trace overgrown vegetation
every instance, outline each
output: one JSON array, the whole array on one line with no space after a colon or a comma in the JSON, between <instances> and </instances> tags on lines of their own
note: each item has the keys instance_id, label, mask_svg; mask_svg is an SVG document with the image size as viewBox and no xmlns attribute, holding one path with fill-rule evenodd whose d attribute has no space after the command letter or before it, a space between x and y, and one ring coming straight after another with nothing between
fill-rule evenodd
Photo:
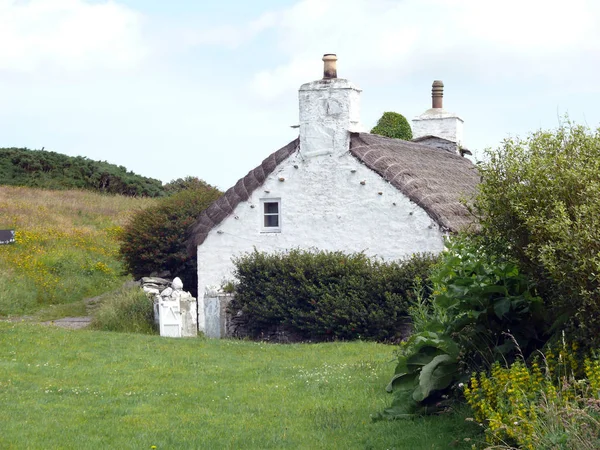
<instances>
[{"instance_id":1,"label":"overgrown vegetation","mask_svg":"<svg viewBox=\"0 0 600 450\"><path fill-rule=\"evenodd\" d=\"M414 295L414 281L416 277L427 279L429 269L436 258L430 254L416 255L406 261L386 263L371 259L362 253L348 254L337 252L295 249L285 253L267 253L255 251L235 259L235 298L231 305L232 313L243 312L255 337L275 327L281 326L304 339L318 340L353 339L397 340L406 324L409 298Z\"/></svg>"},{"instance_id":2,"label":"overgrown vegetation","mask_svg":"<svg viewBox=\"0 0 600 450\"><path fill-rule=\"evenodd\" d=\"M429 301L418 296L409 309L417 332L399 349L396 373L390 385L394 393L393 404L379 417L396 418L432 410L431 403L455 393L458 382L466 382L469 371L477 371L465 392L477 420L485 427L489 444L497 448L598 448L600 431L600 362L584 357L586 351L597 348L600 342L597 331L600 325L600 226L600 202L597 194L600 183L600 130L594 131L568 123L554 131L534 133L526 139L506 140L500 148L489 152L489 160L480 164L482 183L473 210L480 217L481 229L477 235L458 235L449 240L439 264L434 268L430 279L434 290ZM563 344L557 355L554 349L558 341Z\"/></svg>"},{"instance_id":3,"label":"overgrown vegetation","mask_svg":"<svg viewBox=\"0 0 600 450\"><path fill-rule=\"evenodd\" d=\"M183 281L185 290L191 292L193 296L197 297L197 262L195 257L189 257L185 243L189 229L201 212L222 195L219 190L203 182L195 181L188 183L183 180L183 184L186 188L160 200L155 205L138 212L129 221L120 235L120 253L125 263L126 270L137 278L155 273L165 277L179 277Z\"/></svg>"},{"instance_id":4,"label":"overgrown vegetation","mask_svg":"<svg viewBox=\"0 0 600 450\"><path fill-rule=\"evenodd\" d=\"M593 348L600 347L600 222L600 130L591 130L568 122L554 131L539 131L524 139L508 139L496 150L488 152L488 160L479 167L483 180L475 208L482 225L482 236L487 247L514 260L528 277L535 282L537 291L549 312L549 329L560 330L563 325L568 327L569 336Z\"/></svg>"},{"instance_id":5,"label":"overgrown vegetation","mask_svg":"<svg viewBox=\"0 0 600 450\"><path fill-rule=\"evenodd\" d=\"M411 127L406 118L401 114L394 112L384 112L382 116L378 121L375 127L371 131L371 133L392 138L406 140L411 140L413 136Z\"/></svg>"},{"instance_id":6,"label":"overgrown vegetation","mask_svg":"<svg viewBox=\"0 0 600 450\"><path fill-rule=\"evenodd\" d=\"M431 271L432 295L429 301L424 302L417 296L409 310L416 326L414 334L398 349L398 363L388 390L394 393L393 405L384 411L379 417L391 419L436 410L432 405L443 406L439 403L441 398L450 394L455 383L475 368L488 368L496 360L511 361L521 349L533 350L544 344L539 335L543 323L541 300L530 293L528 281L519 272L515 265L488 254L475 237L459 236L448 240L439 262ZM506 334L510 329L516 334L510 336Z\"/></svg>"},{"instance_id":7,"label":"overgrown vegetation","mask_svg":"<svg viewBox=\"0 0 600 450\"><path fill-rule=\"evenodd\" d=\"M545 323L544 318L544 310L541 298L534 296L531 291L531 282L521 274L516 264L490 252L481 244L478 238L466 236L458 236L447 241L440 263L432 272L431 279L434 289L432 299L439 311L444 311L443 317L436 318L438 330L453 339L460 347L464 367L471 370L480 367L490 367L494 361L513 361L518 352L523 352L528 355L544 344Z\"/></svg>"},{"instance_id":8,"label":"overgrown vegetation","mask_svg":"<svg viewBox=\"0 0 600 450\"><path fill-rule=\"evenodd\" d=\"M153 302L137 285L133 287L123 288L107 295L94 315L91 325L93 329L105 331L128 332L137 333L152 334L156 332L153 313Z\"/></svg>"},{"instance_id":9,"label":"overgrown vegetation","mask_svg":"<svg viewBox=\"0 0 600 450\"><path fill-rule=\"evenodd\" d=\"M486 440L489 444L506 448L543 449L555 448L577 450L593 450L600 447L600 362L596 359L587 358L581 363L576 356L578 352L577 346L563 343L547 350L543 358L534 358L530 365L520 360L506 368L495 362L489 375L485 372L472 375L469 385L464 388L466 399L473 409L477 421L486 425Z\"/></svg>"},{"instance_id":10,"label":"overgrown vegetation","mask_svg":"<svg viewBox=\"0 0 600 450\"><path fill-rule=\"evenodd\" d=\"M72 304L114 289L124 283L123 268L118 256L117 238L131 213L156 203L154 199L107 195L81 191L53 191L20 187L0 186L0 228L16 229L16 243L0 246L0 315L13 315L33 312L49 305Z\"/></svg>"},{"instance_id":11,"label":"overgrown vegetation","mask_svg":"<svg viewBox=\"0 0 600 450\"><path fill-rule=\"evenodd\" d=\"M140 196L157 197L163 195L164 191L160 180L144 177L129 171L124 166L119 166L103 161L96 161L80 156L73 157L54 152L41 150L32 150L24 148L0 148L0 185L24 186L51 189L83 189L106 193L130 196Z\"/></svg>"}]
</instances>

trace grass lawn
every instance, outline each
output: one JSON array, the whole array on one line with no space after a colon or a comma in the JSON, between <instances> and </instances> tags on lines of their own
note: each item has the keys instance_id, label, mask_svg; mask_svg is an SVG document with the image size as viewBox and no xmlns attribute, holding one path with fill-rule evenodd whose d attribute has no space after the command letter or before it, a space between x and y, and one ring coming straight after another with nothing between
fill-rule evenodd
<instances>
[{"instance_id":1,"label":"grass lawn","mask_svg":"<svg viewBox=\"0 0 600 450\"><path fill-rule=\"evenodd\" d=\"M392 422L371 422L369 415L386 406L391 398L383 390L393 370L392 346L364 342L319 344L277 345L233 340L169 339L151 336L80 330L75 331L24 323L0 322L0 448L85 448L188 449L196 448L217 449L430 449L471 448L464 438L478 439L476 429L459 414Z\"/></svg>"}]
</instances>

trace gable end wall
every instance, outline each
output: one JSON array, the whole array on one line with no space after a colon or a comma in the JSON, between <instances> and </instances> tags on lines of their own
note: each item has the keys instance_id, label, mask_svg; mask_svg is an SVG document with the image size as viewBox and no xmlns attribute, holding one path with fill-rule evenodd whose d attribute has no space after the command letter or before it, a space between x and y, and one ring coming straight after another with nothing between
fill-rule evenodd
<instances>
[{"instance_id":1,"label":"gable end wall","mask_svg":"<svg viewBox=\"0 0 600 450\"><path fill-rule=\"evenodd\" d=\"M443 233L425 211L374 172L348 153L341 156L329 155L304 160L297 152L278 166L261 187L255 190L248 200L237 205L234 212L212 230L197 250L198 266L199 327L202 332L204 324L204 293L207 286L219 286L232 279L233 265L231 258L254 250L271 252L295 248L315 248L327 250L339 250L350 253L364 251L367 255L393 260L418 252L440 252L443 248ZM262 213L260 199L281 198L281 233L261 233Z\"/></svg>"}]
</instances>

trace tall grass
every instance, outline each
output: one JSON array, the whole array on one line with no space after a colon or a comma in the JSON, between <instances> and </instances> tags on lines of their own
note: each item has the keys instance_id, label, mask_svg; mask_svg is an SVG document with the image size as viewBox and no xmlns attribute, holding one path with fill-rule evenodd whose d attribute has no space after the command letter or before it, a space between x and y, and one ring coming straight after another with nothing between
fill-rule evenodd
<instances>
[{"instance_id":1,"label":"tall grass","mask_svg":"<svg viewBox=\"0 0 600 450\"><path fill-rule=\"evenodd\" d=\"M72 303L117 287L123 282L122 265L118 258L118 244L116 238L132 213L153 204L157 200L145 198L135 198L81 191L56 191L19 187L0 186L0 229L16 229L16 243L0 246L0 316L29 313L48 305Z\"/></svg>"},{"instance_id":2,"label":"tall grass","mask_svg":"<svg viewBox=\"0 0 600 450\"><path fill-rule=\"evenodd\" d=\"M153 303L147 296L138 286L120 289L112 293L107 294L105 298L94 315L91 325L92 329L107 331L130 332L149 334L156 333L156 328L154 324Z\"/></svg>"}]
</instances>

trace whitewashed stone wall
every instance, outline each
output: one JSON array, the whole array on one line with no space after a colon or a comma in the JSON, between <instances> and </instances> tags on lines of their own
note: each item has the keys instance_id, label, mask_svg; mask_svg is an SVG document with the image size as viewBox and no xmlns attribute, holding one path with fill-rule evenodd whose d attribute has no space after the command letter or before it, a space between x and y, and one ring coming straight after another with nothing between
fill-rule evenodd
<instances>
[{"instance_id":1,"label":"whitewashed stone wall","mask_svg":"<svg viewBox=\"0 0 600 450\"><path fill-rule=\"evenodd\" d=\"M460 145L463 143L463 120L455 114L446 111L441 108L431 108L421 115L412 120L413 139L430 135L440 137L455 142Z\"/></svg>"},{"instance_id":2,"label":"whitewashed stone wall","mask_svg":"<svg viewBox=\"0 0 600 450\"><path fill-rule=\"evenodd\" d=\"M255 249L271 252L299 247L350 252L364 251L367 255L393 260L418 252L429 251L437 253L443 249L443 233L427 213L346 151L342 153L308 158L298 153L282 163L270 176L262 187L256 190L248 200L238 205L233 214L212 230L202 245L198 246L198 292L203 294L208 286L219 285L232 278L233 263L230 258ZM263 217L260 199L281 199L281 233L261 233ZM198 300L199 328L204 332L204 297L200 294Z\"/></svg>"},{"instance_id":3,"label":"whitewashed stone wall","mask_svg":"<svg viewBox=\"0 0 600 450\"><path fill-rule=\"evenodd\" d=\"M350 141L349 131L364 131L359 123L360 111L360 89L348 80L335 78L315 81L302 85L299 90L300 149L304 157L311 157L329 154L335 154L340 155L348 150Z\"/></svg>"}]
</instances>

